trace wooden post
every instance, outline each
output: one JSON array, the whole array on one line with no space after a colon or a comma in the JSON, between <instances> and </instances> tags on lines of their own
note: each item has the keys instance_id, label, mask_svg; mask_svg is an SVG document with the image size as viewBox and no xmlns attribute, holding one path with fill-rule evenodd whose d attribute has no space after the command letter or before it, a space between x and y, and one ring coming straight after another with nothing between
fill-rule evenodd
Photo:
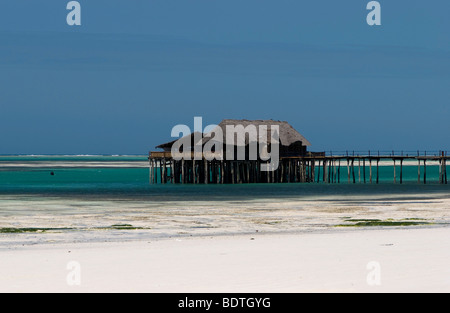
<instances>
[{"instance_id":1,"label":"wooden post","mask_svg":"<svg viewBox=\"0 0 450 313\"><path fill-rule=\"evenodd\" d=\"M236 170L235 168L236 174L236 183L239 183L240 185L241 181L240 168L240 163L238 160L236 163L235 161Z\"/></svg>"},{"instance_id":2,"label":"wooden post","mask_svg":"<svg viewBox=\"0 0 450 313\"><path fill-rule=\"evenodd\" d=\"M377 160L377 174L376 183L379 184L379 163L380 159L378 157Z\"/></svg>"},{"instance_id":3,"label":"wooden post","mask_svg":"<svg viewBox=\"0 0 450 313\"><path fill-rule=\"evenodd\" d=\"M232 184L235 184L235 171L234 167L235 163L234 161L231 161L230 166L231 164L231 172Z\"/></svg>"},{"instance_id":4,"label":"wooden post","mask_svg":"<svg viewBox=\"0 0 450 313\"><path fill-rule=\"evenodd\" d=\"M418 159L418 160L418 183L420 184L421 171L420 166L421 168L420 159Z\"/></svg>"},{"instance_id":5,"label":"wooden post","mask_svg":"<svg viewBox=\"0 0 450 313\"><path fill-rule=\"evenodd\" d=\"M230 183L230 178L229 180L230 172L231 170L229 165L229 161L222 161L223 163L223 171L224 169L222 176L222 183Z\"/></svg>"},{"instance_id":6,"label":"wooden post","mask_svg":"<svg viewBox=\"0 0 450 313\"><path fill-rule=\"evenodd\" d=\"M320 158L318 161L318 168L317 183L321 182L320 181L320 169L321 171L320 162Z\"/></svg>"},{"instance_id":7,"label":"wooden post","mask_svg":"<svg viewBox=\"0 0 450 313\"><path fill-rule=\"evenodd\" d=\"M287 182L289 183L291 182L291 178L292 172L291 173L292 168L292 164L291 159L288 159L288 163L287 174L288 178L287 176Z\"/></svg>"},{"instance_id":8,"label":"wooden post","mask_svg":"<svg viewBox=\"0 0 450 313\"><path fill-rule=\"evenodd\" d=\"M218 160L214 160L214 161L216 165L216 184L220 183L220 176L221 172L220 167L220 162Z\"/></svg>"},{"instance_id":9,"label":"wooden post","mask_svg":"<svg viewBox=\"0 0 450 313\"><path fill-rule=\"evenodd\" d=\"M211 172L211 183L216 184L219 182L218 177L218 163L214 158L210 163L209 168Z\"/></svg>"},{"instance_id":10,"label":"wooden post","mask_svg":"<svg viewBox=\"0 0 450 313\"><path fill-rule=\"evenodd\" d=\"M181 161L181 180L182 184L186 183L185 178L185 162L184 157Z\"/></svg>"},{"instance_id":11,"label":"wooden post","mask_svg":"<svg viewBox=\"0 0 450 313\"><path fill-rule=\"evenodd\" d=\"M275 180L275 170L271 164L270 168L271 172L271 182L273 183L275 182L274 178Z\"/></svg>"},{"instance_id":12,"label":"wooden post","mask_svg":"<svg viewBox=\"0 0 450 313\"><path fill-rule=\"evenodd\" d=\"M220 173L221 184L224 184L224 173L225 175L224 161L222 160L221 159L220 164L221 164Z\"/></svg>"},{"instance_id":13,"label":"wooden post","mask_svg":"<svg viewBox=\"0 0 450 313\"><path fill-rule=\"evenodd\" d=\"M162 163L162 159L159 159L159 163L160 177L161 184L163 184L163 172Z\"/></svg>"},{"instance_id":14,"label":"wooden post","mask_svg":"<svg viewBox=\"0 0 450 313\"><path fill-rule=\"evenodd\" d=\"M369 171L369 175L370 183L371 185L373 181L372 179L373 175L372 170L372 160L370 157L369 162L369 169L370 167Z\"/></svg>"},{"instance_id":15,"label":"wooden post","mask_svg":"<svg viewBox=\"0 0 450 313\"><path fill-rule=\"evenodd\" d=\"M337 169L336 164L336 159L333 159L333 175L332 179L333 183L336 183L336 173Z\"/></svg>"},{"instance_id":16,"label":"wooden post","mask_svg":"<svg viewBox=\"0 0 450 313\"><path fill-rule=\"evenodd\" d=\"M172 184L175 183L175 160L172 158L170 162L170 168L171 166L170 172L171 182Z\"/></svg>"},{"instance_id":17,"label":"wooden post","mask_svg":"<svg viewBox=\"0 0 450 313\"><path fill-rule=\"evenodd\" d=\"M403 157L400 161L400 184L404 183L403 182Z\"/></svg>"},{"instance_id":18,"label":"wooden post","mask_svg":"<svg viewBox=\"0 0 450 313\"><path fill-rule=\"evenodd\" d=\"M334 183L337 183L337 166L336 164L337 162L335 158L333 161L333 174L334 178L333 176Z\"/></svg>"},{"instance_id":19,"label":"wooden post","mask_svg":"<svg viewBox=\"0 0 450 313\"><path fill-rule=\"evenodd\" d=\"M440 165L441 163L440 170L440 183L443 184L445 183L445 173L446 171L445 166L446 166L444 152L443 150L441 153Z\"/></svg>"},{"instance_id":20,"label":"wooden post","mask_svg":"<svg viewBox=\"0 0 450 313\"><path fill-rule=\"evenodd\" d=\"M330 159L329 170L329 183L333 183L334 166L334 159L332 159L331 161Z\"/></svg>"},{"instance_id":21,"label":"wooden post","mask_svg":"<svg viewBox=\"0 0 450 313\"><path fill-rule=\"evenodd\" d=\"M207 184L209 183L209 174L208 165L208 161L205 157L204 162L204 183Z\"/></svg>"},{"instance_id":22,"label":"wooden post","mask_svg":"<svg viewBox=\"0 0 450 313\"><path fill-rule=\"evenodd\" d=\"M158 182L158 170L157 161L155 158L153 161L153 181L156 185Z\"/></svg>"},{"instance_id":23,"label":"wooden post","mask_svg":"<svg viewBox=\"0 0 450 313\"><path fill-rule=\"evenodd\" d=\"M361 182L361 160L362 159L358 158L358 180L360 184Z\"/></svg>"},{"instance_id":24,"label":"wooden post","mask_svg":"<svg viewBox=\"0 0 450 313\"><path fill-rule=\"evenodd\" d=\"M149 158L149 182L150 184L154 183L152 181L152 170L153 172L152 160L153 159Z\"/></svg>"},{"instance_id":25,"label":"wooden post","mask_svg":"<svg viewBox=\"0 0 450 313\"><path fill-rule=\"evenodd\" d=\"M250 181L250 162L246 162L246 183L249 183Z\"/></svg>"},{"instance_id":26,"label":"wooden post","mask_svg":"<svg viewBox=\"0 0 450 313\"><path fill-rule=\"evenodd\" d=\"M294 159L290 159L290 164L291 164L290 168L291 176L291 182L295 182L296 176L296 170L295 161Z\"/></svg>"},{"instance_id":27,"label":"wooden post","mask_svg":"<svg viewBox=\"0 0 450 313\"><path fill-rule=\"evenodd\" d=\"M304 182L304 177L306 177L305 170L306 169L305 162L303 159L295 159L295 163L296 167L295 171L296 175L295 180L297 182Z\"/></svg>"},{"instance_id":28,"label":"wooden post","mask_svg":"<svg viewBox=\"0 0 450 313\"><path fill-rule=\"evenodd\" d=\"M163 174L164 184L168 183L167 182L167 175L168 177L167 167L166 158L163 158L163 166L164 172Z\"/></svg>"},{"instance_id":29,"label":"wooden post","mask_svg":"<svg viewBox=\"0 0 450 313\"><path fill-rule=\"evenodd\" d=\"M178 184L180 182L179 179L180 174L179 171L179 161L173 160L174 169L173 176L173 183Z\"/></svg>"},{"instance_id":30,"label":"wooden post","mask_svg":"<svg viewBox=\"0 0 450 313\"><path fill-rule=\"evenodd\" d=\"M424 184L428 183L427 182L427 176L426 169L427 171L426 164L426 159L424 159Z\"/></svg>"},{"instance_id":31,"label":"wooden post","mask_svg":"<svg viewBox=\"0 0 450 313\"><path fill-rule=\"evenodd\" d=\"M196 170L195 166L196 164L195 159L192 159L192 183L195 184L196 182Z\"/></svg>"},{"instance_id":32,"label":"wooden post","mask_svg":"<svg viewBox=\"0 0 450 313\"><path fill-rule=\"evenodd\" d=\"M365 184L366 182L366 171L365 162L365 158L363 158L363 178Z\"/></svg>"},{"instance_id":33,"label":"wooden post","mask_svg":"<svg viewBox=\"0 0 450 313\"><path fill-rule=\"evenodd\" d=\"M341 159L339 159L338 162L338 183L340 183L340 178L341 174L340 176L341 166Z\"/></svg>"},{"instance_id":34,"label":"wooden post","mask_svg":"<svg viewBox=\"0 0 450 313\"><path fill-rule=\"evenodd\" d=\"M164 184L164 174L165 174L164 172L163 159L160 159L160 174L161 184Z\"/></svg>"},{"instance_id":35,"label":"wooden post","mask_svg":"<svg viewBox=\"0 0 450 313\"><path fill-rule=\"evenodd\" d=\"M262 182L261 177L261 162L259 159L257 162L256 177L258 183Z\"/></svg>"},{"instance_id":36,"label":"wooden post","mask_svg":"<svg viewBox=\"0 0 450 313\"><path fill-rule=\"evenodd\" d=\"M396 161L397 160L393 159L394 165L394 183L396 183Z\"/></svg>"},{"instance_id":37,"label":"wooden post","mask_svg":"<svg viewBox=\"0 0 450 313\"><path fill-rule=\"evenodd\" d=\"M349 158L347 158L347 163L348 177L348 182L350 185L350 178L351 180L350 175L350 168L349 161L350 163Z\"/></svg>"},{"instance_id":38,"label":"wooden post","mask_svg":"<svg viewBox=\"0 0 450 313\"><path fill-rule=\"evenodd\" d=\"M448 184L447 176L446 163L447 159L444 159L444 172L445 180L445 184Z\"/></svg>"},{"instance_id":39,"label":"wooden post","mask_svg":"<svg viewBox=\"0 0 450 313\"><path fill-rule=\"evenodd\" d=\"M242 176L245 176L241 174L242 166L241 162L237 161L236 164L236 175L237 173L236 182L237 180L238 184L242 184Z\"/></svg>"},{"instance_id":40,"label":"wooden post","mask_svg":"<svg viewBox=\"0 0 450 313\"><path fill-rule=\"evenodd\" d=\"M307 168L309 168L306 160L302 160L301 165L302 163L302 177L301 182L303 182L303 183L307 181L307 176L310 176L306 174L309 173L309 169Z\"/></svg>"},{"instance_id":41,"label":"wooden post","mask_svg":"<svg viewBox=\"0 0 450 313\"><path fill-rule=\"evenodd\" d=\"M158 160L156 160L157 171L156 176L157 174L156 183L158 183L158 178L162 183L161 176L162 173L161 162L159 158Z\"/></svg>"},{"instance_id":42,"label":"wooden post","mask_svg":"<svg viewBox=\"0 0 450 313\"><path fill-rule=\"evenodd\" d=\"M354 164L354 158L352 158L352 165L351 163L352 170L353 182L355 185L356 181L355 175Z\"/></svg>"},{"instance_id":43,"label":"wooden post","mask_svg":"<svg viewBox=\"0 0 450 313\"><path fill-rule=\"evenodd\" d=\"M447 159L445 158L443 159L444 165L444 183L447 184L448 184L447 177L446 163Z\"/></svg>"}]
</instances>

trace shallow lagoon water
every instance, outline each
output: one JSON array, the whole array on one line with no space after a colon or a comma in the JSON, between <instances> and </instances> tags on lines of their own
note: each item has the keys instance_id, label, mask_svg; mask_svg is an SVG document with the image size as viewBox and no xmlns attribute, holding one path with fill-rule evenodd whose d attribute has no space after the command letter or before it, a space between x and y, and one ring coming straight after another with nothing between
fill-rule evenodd
<instances>
[{"instance_id":1,"label":"shallow lagoon water","mask_svg":"<svg viewBox=\"0 0 450 313\"><path fill-rule=\"evenodd\" d=\"M450 186L437 184L438 165L427 166L428 185L417 184L417 164L404 165L404 184L393 184L393 166L388 164L380 167L380 184L360 183L348 185L346 167L341 170L341 184L309 183L271 184L199 185L150 185L148 181L148 171L146 156L0 156L0 228L27 229L33 228L37 231L18 233L0 233L3 244L20 236L25 243L48 242L64 240L80 241L95 240L124 240L164 238L176 236L216 235L225 234L320 231L332 228L352 219L411 220L419 220L443 226L449 222ZM117 225L128 225L121 230Z\"/></svg>"}]
</instances>

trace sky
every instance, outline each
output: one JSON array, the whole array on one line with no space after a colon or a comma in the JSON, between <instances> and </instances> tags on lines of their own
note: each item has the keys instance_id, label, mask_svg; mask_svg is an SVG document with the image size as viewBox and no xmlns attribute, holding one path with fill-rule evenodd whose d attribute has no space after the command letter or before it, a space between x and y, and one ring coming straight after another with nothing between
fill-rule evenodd
<instances>
[{"instance_id":1,"label":"sky","mask_svg":"<svg viewBox=\"0 0 450 313\"><path fill-rule=\"evenodd\" d=\"M385 151L450 150L450 2L445 0L418 1L381 0L381 26L368 26L366 0L327 1L269 0L81 0L81 26L69 26L66 21L68 1L56 0L37 1L7 0L0 2L0 154L146 154L160 144L171 140L171 128L180 123L193 128L194 116L201 116L205 127L209 124L217 124L223 119L270 119L287 121L311 142L313 151Z\"/></svg>"}]
</instances>

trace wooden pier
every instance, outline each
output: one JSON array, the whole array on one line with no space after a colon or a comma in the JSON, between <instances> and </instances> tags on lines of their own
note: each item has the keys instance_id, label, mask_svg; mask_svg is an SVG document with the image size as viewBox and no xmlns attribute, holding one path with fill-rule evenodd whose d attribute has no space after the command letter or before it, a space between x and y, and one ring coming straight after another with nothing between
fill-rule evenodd
<instances>
[{"instance_id":1,"label":"wooden pier","mask_svg":"<svg viewBox=\"0 0 450 313\"><path fill-rule=\"evenodd\" d=\"M438 183L448 184L446 164L449 158L446 151L442 151L430 153L417 151L413 153L377 152L356 153L347 151L338 153L312 152L307 150L312 144L286 121L262 120L243 120L225 119L205 135L199 131L186 134L181 138L155 146L164 151L150 152L149 156L150 168L150 183L199 184L281 183L365 183L380 184L380 167L388 161L393 163L392 179L394 183L402 184L404 180L404 162L417 162L417 182L425 184L438 180L427 173L427 165L439 163L439 172ZM251 151L272 150L268 144L269 137L278 146L276 157L279 165L273 171L262 171L270 164L257 155L250 153L250 147L255 148ZM219 153L220 159L214 157L212 147L225 153ZM170 151L182 152L181 157L175 159ZM236 158L238 150L245 153Z\"/></svg>"},{"instance_id":2,"label":"wooden pier","mask_svg":"<svg viewBox=\"0 0 450 313\"><path fill-rule=\"evenodd\" d=\"M188 159L174 160L170 151L150 152L149 156L150 174L150 184L158 183L191 184L226 184L259 183L341 183L343 175L348 183L361 183L380 184L380 161L393 161L393 169L392 178L394 183L402 184L404 180L404 161L417 161L417 182L425 184L431 181L435 182L437 178L427 176L427 165L431 162L439 162L439 176L437 180L441 184L448 184L446 164L450 158L445 151L430 155L417 153L413 156L393 153L384 155L370 153L357 155L348 153L340 155L321 153L308 152L302 156L285 156L280 158L277 170L267 172L261 171L261 165L267 163L259 160L244 160L240 161L220 160L208 161L206 157L199 160Z\"/></svg>"}]
</instances>

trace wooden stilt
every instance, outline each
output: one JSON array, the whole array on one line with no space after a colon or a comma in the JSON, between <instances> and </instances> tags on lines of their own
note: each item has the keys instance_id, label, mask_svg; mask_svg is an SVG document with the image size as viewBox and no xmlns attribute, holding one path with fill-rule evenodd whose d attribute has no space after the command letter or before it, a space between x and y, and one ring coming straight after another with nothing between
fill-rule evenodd
<instances>
[{"instance_id":1,"label":"wooden stilt","mask_svg":"<svg viewBox=\"0 0 450 313\"><path fill-rule=\"evenodd\" d=\"M427 172L426 159L424 159L424 184L428 183L427 182Z\"/></svg>"},{"instance_id":2,"label":"wooden stilt","mask_svg":"<svg viewBox=\"0 0 450 313\"><path fill-rule=\"evenodd\" d=\"M420 185L421 171L421 163L419 158L418 163L418 182Z\"/></svg>"},{"instance_id":3,"label":"wooden stilt","mask_svg":"<svg viewBox=\"0 0 450 313\"><path fill-rule=\"evenodd\" d=\"M209 172L208 165L208 161L205 157L204 162L204 183L207 184L209 183Z\"/></svg>"},{"instance_id":4,"label":"wooden stilt","mask_svg":"<svg viewBox=\"0 0 450 313\"><path fill-rule=\"evenodd\" d=\"M400 184L403 184L403 157L400 161Z\"/></svg>"},{"instance_id":5,"label":"wooden stilt","mask_svg":"<svg viewBox=\"0 0 450 313\"><path fill-rule=\"evenodd\" d=\"M235 184L235 162L232 161L230 164L231 168L231 172L232 184Z\"/></svg>"},{"instance_id":6,"label":"wooden stilt","mask_svg":"<svg viewBox=\"0 0 450 313\"><path fill-rule=\"evenodd\" d=\"M321 171L320 160L318 160L318 168L317 183L321 182L320 181L320 174L321 176L320 171Z\"/></svg>"},{"instance_id":7,"label":"wooden stilt","mask_svg":"<svg viewBox=\"0 0 450 313\"><path fill-rule=\"evenodd\" d=\"M348 179L348 183L350 184L351 177L350 170L350 166L349 162L350 164L349 158L347 158L347 163Z\"/></svg>"},{"instance_id":8,"label":"wooden stilt","mask_svg":"<svg viewBox=\"0 0 450 313\"><path fill-rule=\"evenodd\" d=\"M193 184L196 184L197 183L196 178L196 162L194 158L192 161L192 180Z\"/></svg>"},{"instance_id":9,"label":"wooden stilt","mask_svg":"<svg viewBox=\"0 0 450 313\"><path fill-rule=\"evenodd\" d=\"M352 158L352 160L351 164L352 170L353 182L355 185L356 181L355 175L354 164L354 158Z\"/></svg>"},{"instance_id":10,"label":"wooden stilt","mask_svg":"<svg viewBox=\"0 0 450 313\"><path fill-rule=\"evenodd\" d=\"M361 183L361 160L362 159L358 158L358 182Z\"/></svg>"},{"instance_id":11,"label":"wooden stilt","mask_svg":"<svg viewBox=\"0 0 450 313\"><path fill-rule=\"evenodd\" d=\"M446 161L448 160L444 159L444 176L445 184L448 184L447 176L446 163Z\"/></svg>"},{"instance_id":12,"label":"wooden stilt","mask_svg":"<svg viewBox=\"0 0 450 313\"><path fill-rule=\"evenodd\" d=\"M366 171L365 162L365 158L363 158L363 179L365 185L366 182Z\"/></svg>"},{"instance_id":13,"label":"wooden stilt","mask_svg":"<svg viewBox=\"0 0 450 313\"><path fill-rule=\"evenodd\" d=\"M172 159L170 162L170 179L171 183L175 183L175 173L174 175L175 169L175 160Z\"/></svg>"},{"instance_id":14,"label":"wooden stilt","mask_svg":"<svg viewBox=\"0 0 450 313\"><path fill-rule=\"evenodd\" d=\"M339 159L338 164L338 183L340 183L341 169L341 159Z\"/></svg>"},{"instance_id":15,"label":"wooden stilt","mask_svg":"<svg viewBox=\"0 0 450 313\"><path fill-rule=\"evenodd\" d=\"M224 176L225 170L224 166L225 164L223 160L221 160L220 163L221 164L220 175L221 183L224 184Z\"/></svg>"},{"instance_id":16,"label":"wooden stilt","mask_svg":"<svg viewBox=\"0 0 450 313\"><path fill-rule=\"evenodd\" d=\"M153 184L152 175L153 170L152 159L149 158L149 183L152 184Z\"/></svg>"},{"instance_id":17,"label":"wooden stilt","mask_svg":"<svg viewBox=\"0 0 450 313\"><path fill-rule=\"evenodd\" d=\"M394 165L394 169L393 167L394 171L394 183L396 183L396 161L397 160L393 159Z\"/></svg>"},{"instance_id":18,"label":"wooden stilt","mask_svg":"<svg viewBox=\"0 0 450 313\"><path fill-rule=\"evenodd\" d=\"M292 169L292 163L290 159L288 161L287 176L288 176L287 178L287 182L289 183L291 182L292 172L291 173Z\"/></svg>"},{"instance_id":19,"label":"wooden stilt","mask_svg":"<svg viewBox=\"0 0 450 313\"><path fill-rule=\"evenodd\" d=\"M181 180L182 184L186 183L185 170L185 162L184 157L181 161Z\"/></svg>"},{"instance_id":20,"label":"wooden stilt","mask_svg":"<svg viewBox=\"0 0 450 313\"><path fill-rule=\"evenodd\" d=\"M377 174L376 183L379 184L379 163L380 159L377 159Z\"/></svg>"}]
</instances>

